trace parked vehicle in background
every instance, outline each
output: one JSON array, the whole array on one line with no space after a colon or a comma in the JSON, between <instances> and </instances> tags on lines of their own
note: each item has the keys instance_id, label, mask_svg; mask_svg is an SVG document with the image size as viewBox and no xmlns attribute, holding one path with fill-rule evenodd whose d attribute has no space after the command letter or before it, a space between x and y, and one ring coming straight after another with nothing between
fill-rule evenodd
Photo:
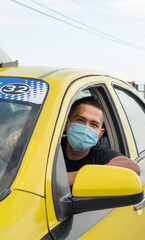
<instances>
[{"instance_id":1,"label":"parked vehicle in background","mask_svg":"<svg viewBox=\"0 0 145 240\"><path fill-rule=\"evenodd\" d=\"M144 99L145 97L145 83L141 83L129 82L141 95Z\"/></svg>"}]
</instances>

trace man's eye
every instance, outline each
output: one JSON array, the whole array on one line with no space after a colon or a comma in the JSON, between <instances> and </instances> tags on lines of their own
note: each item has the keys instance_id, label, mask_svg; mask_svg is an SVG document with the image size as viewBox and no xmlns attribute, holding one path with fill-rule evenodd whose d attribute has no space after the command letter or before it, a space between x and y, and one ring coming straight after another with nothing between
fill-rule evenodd
<instances>
[{"instance_id":1,"label":"man's eye","mask_svg":"<svg viewBox=\"0 0 145 240\"><path fill-rule=\"evenodd\" d=\"M78 122L83 122L83 120L81 119L77 119Z\"/></svg>"},{"instance_id":2,"label":"man's eye","mask_svg":"<svg viewBox=\"0 0 145 240\"><path fill-rule=\"evenodd\" d=\"M93 123L92 124L91 123L92 127L98 127L97 124Z\"/></svg>"}]
</instances>

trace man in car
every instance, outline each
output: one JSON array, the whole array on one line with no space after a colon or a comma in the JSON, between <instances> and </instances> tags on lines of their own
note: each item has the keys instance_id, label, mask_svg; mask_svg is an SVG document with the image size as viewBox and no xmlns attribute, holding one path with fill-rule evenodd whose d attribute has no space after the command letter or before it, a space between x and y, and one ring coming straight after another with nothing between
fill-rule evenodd
<instances>
[{"instance_id":1,"label":"man in car","mask_svg":"<svg viewBox=\"0 0 145 240\"><path fill-rule=\"evenodd\" d=\"M77 173L79 169L83 166L87 164L104 164L108 166L115 166L128 168L134 171L140 176L140 168L135 162L118 152L113 150L100 147L97 144L98 141L102 136L105 130L102 128L103 122L103 110L97 100L93 97L87 97L77 100L72 106L68 118L65 129L66 133L66 137L62 139L62 147L66 165L68 176L70 186L72 186L74 182Z\"/></svg>"}]
</instances>

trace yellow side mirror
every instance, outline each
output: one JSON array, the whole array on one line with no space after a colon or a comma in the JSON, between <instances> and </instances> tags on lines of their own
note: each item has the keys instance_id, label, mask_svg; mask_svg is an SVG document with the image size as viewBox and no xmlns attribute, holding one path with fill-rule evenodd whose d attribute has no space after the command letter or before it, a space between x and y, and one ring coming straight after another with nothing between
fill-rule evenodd
<instances>
[{"instance_id":1,"label":"yellow side mirror","mask_svg":"<svg viewBox=\"0 0 145 240\"><path fill-rule=\"evenodd\" d=\"M143 197L143 189L141 181L139 177L136 173L131 170L125 168L108 166L96 165L86 165L80 169L76 177L72 190L72 196L71 198L73 206L73 213L77 213L85 211L96 210L108 208L112 208L126 206L136 204L142 201Z\"/></svg>"},{"instance_id":2,"label":"yellow side mirror","mask_svg":"<svg viewBox=\"0 0 145 240\"><path fill-rule=\"evenodd\" d=\"M140 178L136 173L131 170L125 168L100 165L84 165L79 171L74 182L73 188L72 191L72 195L76 197L83 197L104 196L120 196L136 194L140 193L143 191L142 184Z\"/></svg>"}]
</instances>

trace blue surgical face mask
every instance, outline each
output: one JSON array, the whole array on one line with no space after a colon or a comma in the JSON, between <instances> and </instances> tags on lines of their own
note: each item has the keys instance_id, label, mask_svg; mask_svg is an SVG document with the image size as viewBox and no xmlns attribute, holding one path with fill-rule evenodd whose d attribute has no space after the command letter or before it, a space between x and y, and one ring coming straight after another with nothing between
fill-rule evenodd
<instances>
[{"instance_id":1,"label":"blue surgical face mask","mask_svg":"<svg viewBox=\"0 0 145 240\"><path fill-rule=\"evenodd\" d=\"M70 127L68 131L67 136L69 142L72 148L78 151L84 151L89 149L96 145L98 140L99 133L94 130L90 127L89 126L75 123L71 123Z\"/></svg>"}]
</instances>

